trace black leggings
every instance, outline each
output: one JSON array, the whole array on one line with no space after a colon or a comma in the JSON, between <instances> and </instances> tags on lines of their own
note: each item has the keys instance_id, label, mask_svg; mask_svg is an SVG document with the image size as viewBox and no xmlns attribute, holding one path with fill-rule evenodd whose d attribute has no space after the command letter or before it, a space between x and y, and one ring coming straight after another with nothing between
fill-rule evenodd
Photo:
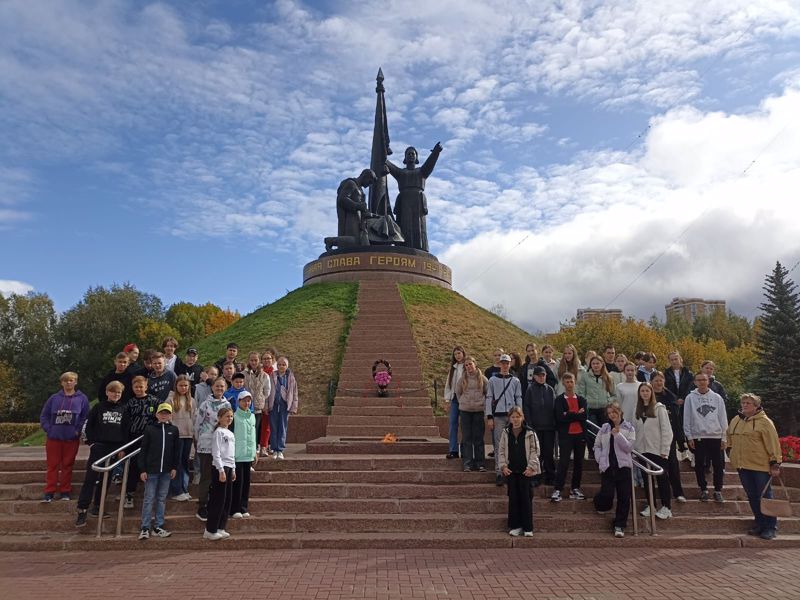
<instances>
[{"instance_id":1,"label":"black leggings","mask_svg":"<svg viewBox=\"0 0 800 600\"><path fill-rule=\"evenodd\" d=\"M569 464L571 452L574 455L571 484L571 489L578 489L581 483L584 454L586 446L585 438L583 433L579 434L559 434L559 459L554 486L555 490L561 491L564 485L566 478L566 474Z\"/></svg>"},{"instance_id":2,"label":"black leggings","mask_svg":"<svg viewBox=\"0 0 800 600\"><path fill-rule=\"evenodd\" d=\"M508 525L509 529L515 529L520 528L527 532L533 531L533 523L532 512L533 508L532 497L532 477L527 477L522 474L516 473L512 473L507 479L509 504L508 502Z\"/></svg>"},{"instance_id":3,"label":"black leggings","mask_svg":"<svg viewBox=\"0 0 800 600\"><path fill-rule=\"evenodd\" d=\"M220 529L224 530L227 523L231 505L233 485L233 478L234 470L229 467L224 467L226 482L219 482L219 471L214 468L209 490L208 507L208 516L206 524L206 530L210 533L215 533Z\"/></svg>"}]
</instances>

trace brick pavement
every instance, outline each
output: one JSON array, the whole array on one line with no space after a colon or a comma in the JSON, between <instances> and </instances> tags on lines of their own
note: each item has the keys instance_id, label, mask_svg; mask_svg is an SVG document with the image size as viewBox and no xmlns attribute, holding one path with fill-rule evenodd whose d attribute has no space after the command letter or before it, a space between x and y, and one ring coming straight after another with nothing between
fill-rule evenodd
<instances>
[{"instance_id":1,"label":"brick pavement","mask_svg":"<svg viewBox=\"0 0 800 600\"><path fill-rule=\"evenodd\" d=\"M800 599L800 580L796 575L800 549L669 550L603 549L418 551L219 551L193 552L177 551L0 553L0 596L5 600L21 600L57 597L96 600L127 597L144 600L166 598L207 600L230 599L342 600L353 598L440 598L479 599L532 598L554 600L675 600L679 598L733 600L741 598Z\"/></svg>"}]
</instances>

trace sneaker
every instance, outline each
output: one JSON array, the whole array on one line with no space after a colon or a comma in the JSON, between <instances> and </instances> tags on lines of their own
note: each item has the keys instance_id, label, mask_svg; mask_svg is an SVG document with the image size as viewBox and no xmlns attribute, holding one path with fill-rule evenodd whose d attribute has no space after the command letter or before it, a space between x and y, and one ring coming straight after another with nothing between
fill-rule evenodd
<instances>
[{"instance_id":1,"label":"sneaker","mask_svg":"<svg viewBox=\"0 0 800 600\"><path fill-rule=\"evenodd\" d=\"M561 492L558 490L554 490L552 494L551 493L550 501L553 502L559 502L562 500L561 496Z\"/></svg>"},{"instance_id":2,"label":"sneaker","mask_svg":"<svg viewBox=\"0 0 800 600\"><path fill-rule=\"evenodd\" d=\"M582 493L580 489L573 489L570 493L570 499L580 500L584 500L586 496Z\"/></svg>"},{"instance_id":3,"label":"sneaker","mask_svg":"<svg viewBox=\"0 0 800 600\"><path fill-rule=\"evenodd\" d=\"M250 471L254 473L255 471L256 473L256 469L255 468L251 466Z\"/></svg>"},{"instance_id":4,"label":"sneaker","mask_svg":"<svg viewBox=\"0 0 800 600\"><path fill-rule=\"evenodd\" d=\"M249 512L245 511L242 513L242 517L245 518L250 518L251 516L251 514Z\"/></svg>"},{"instance_id":5,"label":"sneaker","mask_svg":"<svg viewBox=\"0 0 800 600\"><path fill-rule=\"evenodd\" d=\"M209 540L214 541L222 539L223 536L219 532L212 533L207 530L204 530L203 537L205 539Z\"/></svg>"},{"instance_id":6,"label":"sneaker","mask_svg":"<svg viewBox=\"0 0 800 600\"><path fill-rule=\"evenodd\" d=\"M702 502L708 502L709 500L709 496L708 491L704 490L700 492L700 495L699 500Z\"/></svg>"},{"instance_id":7,"label":"sneaker","mask_svg":"<svg viewBox=\"0 0 800 600\"><path fill-rule=\"evenodd\" d=\"M523 529L521 528L517 528L509 531L509 535L516 537L523 535Z\"/></svg>"},{"instance_id":8,"label":"sneaker","mask_svg":"<svg viewBox=\"0 0 800 600\"><path fill-rule=\"evenodd\" d=\"M262 448L260 452L260 456L263 457L267 457L268 455L268 450L264 448Z\"/></svg>"},{"instance_id":9,"label":"sneaker","mask_svg":"<svg viewBox=\"0 0 800 600\"><path fill-rule=\"evenodd\" d=\"M678 503L686 503L687 501L686 497L682 495L678 495L676 499Z\"/></svg>"},{"instance_id":10,"label":"sneaker","mask_svg":"<svg viewBox=\"0 0 800 600\"><path fill-rule=\"evenodd\" d=\"M498 486L499 487L504 485L504 480L502 475L497 473L495 481L497 487Z\"/></svg>"},{"instance_id":11,"label":"sneaker","mask_svg":"<svg viewBox=\"0 0 800 600\"><path fill-rule=\"evenodd\" d=\"M715 502L720 503L724 503L725 501L720 491L715 491L713 494L713 498Z\"/></svg>"},{"instance_id":12,"label":"sneaker","mask_svg":"<svg viewBox=\"0 0 800 600\"><path fill-rule=\"evenodd\" d=\"M665 520L673 517L671 509L663 506L656 512L655 516L660 519Z\"/></svg>"},{"instance_id":13,"label":"sneaker","mask_svg":"<svg viewBox=\"0 0 800 600\"><path fill-rule=\"evenodd\" d=\"M42 498L41 503L50 503L52 502L54 498L54 494L50 493L45 493Z\"/></svg>"},{"instance_id":14,"label":"sneaker","mask_svg":"<svg viewBox=\"0 0 800 600\"><path fill-rule=\"evenodd\" d=\"M485 466L481 465L479 465L477 469L479 473L480 472L486 472L486 470Z\"/></svg>"},{"instance_id":15,"label":"sneaker","mask_svg":"<svg viewBox=\"0 0 800 600\"><path fill-rule=\"evenodd\" d=\"M271 452L270 455L273 459L277 460L278 458L278 452Z\"/></svg>"},{"instance_id":16,"label":"sneaker","mask_svg":"<svg viewBox=\"0 0 800 600\"><path fill-rule=\"evenodd\" d=\"M60 496L60 500L63 501L70 501L71 499L70 494L66 494L62 493Z\"/></svg>"},{"instance_id":17,"label":"sneaker","mask_svg":"<svg viewBox=\"0 0 800 600\"><path fill-rule=\"evenodd\" d=\"M206 522L208 517L208 513L207 509L199 509L196 514L196 518L203 522Z\"/></svg>"},{"instance_id":18,"label":"sneaker","mask_svg":"<svg viewBox=\"0 0 800 600\"><path fill-rule=\"evenodd\" d=\"M765 529L760 533L759 537L762 539L767 540L773 540L776 536L776 530L774 529Z\"/></svg>"},{"instance_id":19,"label":"sneaker","mask_svg":"<svg viewBox=\"0 0 800 600\"><path fill-rule=\"evenodd\" d=\"M243 514L240 512L236 512L231 515L231 518L235 519L239 519L243 518Z\"/></svg>"},{"instance_id":20,"label":"sneaker","mask_svg":"<svg viewBox=\"0 0 800 600\"><path fill-rule=\"evenodd\" d=\"M525 531L523 535L525 536L523 537L533 537L533 531Z\"/></svg>"},{"instance_id":21,"label":"sneaker","mask_svg":"<svg viewBox=\"0 0 800 600\"><path fill-rule=\"evenodd\" d=\"M111 483L116 485L120 485L122 482L122 476L118 474L116 474L111 477Z\"/></svg>"},{"instance_id":22,"label":"sneaker","mask_svg":"<svg viewBox=\"0 0 800 600\"><path fill-rule=\"evenodd\" d=\"M451 452L453 451L446 453L446 458L449 459L455 459L459 457L459 456L458 452Z\"/></svg>"},{"instance_id":23,"label":"sneaker","mask_svg":"<svg viewBox=\"0 0 800 600\"><path fill-rule=\"evenodd\" d=\"M127 495L126 496L123 506L124 509L130 509L134 508L133 496Z\"/></svg>"},{"instance_id":24,"label":"sneaker","mask_svg":"<svg viewBox=\"0 0 800 600\"><path fill-rule=\"evenodd\" d=\"M153 530L153 534L158 537L163 538L169 537L171 536L171 532L167 530L162 527L155 527Z\"/></svg>"},{"instance_id":25,"label":"sneaker","mask_svg":"<svg viewBox=\"0 0 800 600\"><path fill-rule=\"evenodd\" d=\"M144 540L149 539L150 535L149 529L141 529L140 533L138 537L139 540Z\"/></svg>"},{"instance_id":26,"label":"sneaker","mask_svg":"<svg viewBox=\"0 0 800 600\"><path fill-rule=\"evenodd\" d=\"M217 533L220 535L221 535L221 539L225 539L231 537L231 534L226 531L227 530L219 529Z\"/></svg>"},{"instance_id":27,"label":"sneaker","mask_svg":"<svg viewBox=\"0 0 800 600\"><path fill-rule=\"evenodd\" d=\"M624 536L624 530L620 527L615 527L614 530L614 537L617 538L623 538Z\"/></svg>"},{"instance_id":28,"label":"sneaker","mask_svg":"<svg viewBox=\"0 0 800 600\"><path fill-rule=\"evenodd\" d=\"M84 511L78 511L77 517L76 519L75 526L80 528L86 526L87 522L87 511L83 510Z\"/></svg>"},{"instance_id":29,"label":"sneaker","mask_svg":"<svg viewBox=\"0 0 800 600\"><path fill-rule=\"evenodd\" d=\"M644 510L641 511L640 514L643 517L650 517L651 512L650 507L651 506L647 505Z\"/></svg>"},{"instance_id":30,"label":"sneaker","mask_svg":"<svg viewBox=\"0 0 800 600\"><path fill-rule=\"evenodd\" d=\"M276 454L276 458L280 460L282 460L285 458L283 453L282 451L278 451Z\"/></svg>"},{"instance_id":31,"label":"sneaker","mask_svg":"<svg viewBox=\"0 0 800 600\"><path fill-rule=\"evenodd\" d=\"M464 465L463 468L463 472L470 472L472 471L472 467L469 465Z\"/></svg>"}]
</instances>

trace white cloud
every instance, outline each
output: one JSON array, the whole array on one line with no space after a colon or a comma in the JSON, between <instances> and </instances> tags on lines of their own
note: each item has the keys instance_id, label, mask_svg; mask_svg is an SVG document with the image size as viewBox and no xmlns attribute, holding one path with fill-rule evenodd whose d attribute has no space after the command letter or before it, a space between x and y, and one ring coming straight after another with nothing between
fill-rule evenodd
<instances>
[{"instance_id":1,"label":"white cloud","mask_svg":"<svg viewBox=\"0 0 800 600\"><path fill-rule=\"evenodd\" d=\"M511 190L500 190L499 199L484 209L494 216L494 230L474 233L467 241L453 244L439 257L453 268L456 288L486 307L502 301L512 319L532 329L550 329L571 318L578 307L604 307L664 250L666 254L611 306L645 319L654 313L663 319L663 306L674 296L696 296L727 299L732 310L753 317L760 299L763 278L777 260L791 264L800 257L800 203L796 202L800 181L800 126L795 116L800 109L800 87L789 87L779 96L764 99L759 108L746 114L703 113L695 109L674 111L654 119L642 152L586 154L580 162L553 167L546 174L526 178L517 190L538 189L529 211L506 213ZM547 213L548 221L538 221L539 210ZM474 277L492 263L492 268L479 278ZM528 234L525 243L513 247Z\"/></svg>"},{"instance_id":2,"label":"white cloud","mask_svg":"<svg viewBox=\"0 0 800 600\"><path fill-rule=\"evenodd\" d=\"M6 297L12 294L24 295L34 290L34 287L24 282L13 280L4 280L0 279L0 295Z\"/></svg>"}]
</instances>

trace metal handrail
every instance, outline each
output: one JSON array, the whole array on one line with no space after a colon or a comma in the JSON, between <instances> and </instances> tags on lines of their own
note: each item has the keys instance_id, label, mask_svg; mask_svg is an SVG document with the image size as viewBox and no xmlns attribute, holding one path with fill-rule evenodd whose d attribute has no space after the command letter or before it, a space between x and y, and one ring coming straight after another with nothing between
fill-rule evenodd
<instances>
[{"instance_id":1,"label":"metal handrail","mask_svg":"<svg viewBox=\"0 0 800 600\"><path fill-rule=\"evenodd\" d=\"M130 460L136 456L141 452L141 448L137 448L129 453L125 453L124 456L113 463L110 463L111 459L115 456L141 441L143 436L138 437L92 463L91 467L94 471L103 473L102 487L97 526L97 538L102 537L102 529L104 509L107 493L109 473L120 464L124 463L123 474L115 535L118 539L121 535L125 493L128 479Z\"/></svg>"},{"instance_id":2,"label":"metal handrail","mask_svg":"<svg viewBox=\"0 0 800 600\"><path fill-rule=\"evenodd\" d=\"M655 501L654 499L653 478L664 475L665 473L664 469L654 462L637 451L632 449L631 452L633 461L639 469L647 475L648 488L649 492L650 523L651 535L656 535ZM634 535L638 537L638 513L636 503L636 493L635 488L634 473L632 468L631 473L631 507L634 531ZM591 421L587 420L585 424L594 430L586 429L596 437L601 427ZM655 468L647 467L642 463L646 463Z\"/></svg>"}]
</instances>

